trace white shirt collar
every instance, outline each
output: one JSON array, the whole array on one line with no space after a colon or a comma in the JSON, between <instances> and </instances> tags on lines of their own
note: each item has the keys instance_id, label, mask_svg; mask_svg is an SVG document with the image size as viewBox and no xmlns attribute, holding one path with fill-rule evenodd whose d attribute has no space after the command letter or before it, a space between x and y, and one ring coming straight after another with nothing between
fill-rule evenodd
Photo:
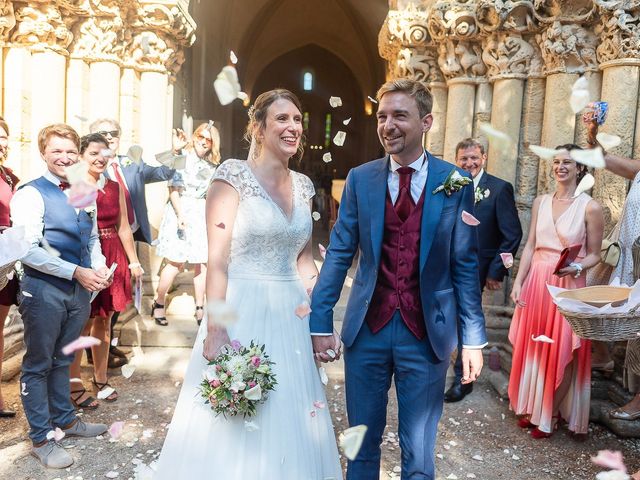
<instances>
[{"instance_id":1,"label":"white shirt collar","mask_svg":"<svg viewBox=\"0 0 640 480\"><path fill-rule=\"evenodd\" d=\"M58 177L48 170L44 173L43 177L45 178L54 184L54 185L59 186L60 184L63 180Z\"/></svg>"},{"instance_id":2,"label":"white shirt collar","mask_svg":"<svg viewBox=\"0 0 640 480\"><path fill-rule=\"evenodd\" d=\"M481 168L480 172L473 178L474 188L474 189L478 187L480 181L484 173L484 168Z\"/></svg>"},{"instance_id":3,"label":"white shirt collar","mask_svg":"<svg viewBox=\"0 0 640 480\"><path fill-rule=\"evenodd\" d=\"M408 166L412 168L416 171L421 171L426 163L426 155L424 150L419 157L415 161L408 165ZM396 172L402 166L391 157L389 167L391 172Z\"/></svg>"}]
</instances>

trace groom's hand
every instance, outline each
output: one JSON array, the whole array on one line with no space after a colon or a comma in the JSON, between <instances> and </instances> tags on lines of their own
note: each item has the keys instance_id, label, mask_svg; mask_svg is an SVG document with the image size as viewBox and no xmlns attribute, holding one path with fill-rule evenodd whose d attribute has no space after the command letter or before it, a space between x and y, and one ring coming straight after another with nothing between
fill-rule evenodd
<instances>
[{"instance_id":1,"label":"groom's hand","mask_svg":"<svg viewBox=\"0 0 640 480\"><path fill-rule=\"evenodd\" d=\"M480 374L483 364L483 360L482 349L470 349L462 348L462 358L463 374L461 382L463 384L468 384L476 381Z\"/></svg>"},{"instance_id":2,"label":"groom's hand","mask_svg":"<svg viewBox=\"0 0 640 480\"><path fill-rule=\"evenodd\" d=\"M339 358L339 336L336 344L336 333L332 335L312 335L312 345L315 358L322 362L332 362ZM334 356L330 356L326 351L332 350L335 354Z\"/></svg>"}]
</instances>

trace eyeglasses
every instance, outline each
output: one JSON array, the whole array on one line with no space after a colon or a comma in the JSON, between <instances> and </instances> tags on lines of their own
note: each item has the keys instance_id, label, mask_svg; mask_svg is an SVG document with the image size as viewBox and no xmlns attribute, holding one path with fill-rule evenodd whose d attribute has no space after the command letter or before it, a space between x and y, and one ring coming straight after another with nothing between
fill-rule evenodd
<instances>
[{"instance_id":1,"label":"eyeglasses","mask_svg":"<svg viewBox=\"0 0 640 480\"><path fill-rule=\"evenodd\" d=\"M198 141L206 141L207 144L212 144L212 139L204 136L200 134L199 133L196 137Z\"/></svg>"},{"instance_id":2,"label":"eyeglasses","mask_svg":"<svg viewBox=\"0 0 640 480\"><path fill-rule=\"evenodd\" d=\"M95 132L106 137L108 135L114 138L118 138L119 136L119 131L117 130L114 130L110 131L103 131Z\"/></svg>"}]
</instances>

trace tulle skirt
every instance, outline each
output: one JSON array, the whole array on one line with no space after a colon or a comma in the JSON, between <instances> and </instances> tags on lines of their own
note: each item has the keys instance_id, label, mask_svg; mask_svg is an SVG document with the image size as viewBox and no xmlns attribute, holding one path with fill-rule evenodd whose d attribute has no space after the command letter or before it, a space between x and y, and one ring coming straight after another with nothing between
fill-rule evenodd
<instances>
[{"instance_id":1,"label":"tulle skirt","mask_svg":"<svg viewBox=\"0 0 640 480\"><path fill-rule=\"evenodd\" d=\"M558 415L568 423L568 428L576 433L588 433L591 367L591 342L575 335L567 321L558 311L547 289L546 283L568 289L585 287L585 275L575 279L569 276L561 278L552 274L558 257L548 259L537 253L533 257L531 268L523 286L521 296L526 303L525 307L517 307L509 330L509 339L513 346L512 365L509 383L509 397L511 407L517 415L531 415L531 422L541 430L548 433L552 431ZM535 342L531 338L546 334L554 343Z\"/></svg>"},{"instance_id":2,"label":"tulle skirt","mask_svg":"<svg viewBox=\"0 0 640 480\"><path fill-rule=\"evenodd\" d=\"M159 461L154 479L212 478L230 480L314 480L343 479L333 428L323 388L313 357L307 316L304 320L296 317L295 308L308 299L298 276L251 278L229 277L226 300L237 309L239 321L229 329L230 338L247 346L252 340L266 346L266 352L275 363L274 370L278 383L264 404L259 405L257 415L249 419L257 425L257 431L247 428L243 417L216 417L200 396L198 388L207 362L202 356L203 341L206 336L206 320L201 323L177 405Z\"/></svg>"}]
</instances>

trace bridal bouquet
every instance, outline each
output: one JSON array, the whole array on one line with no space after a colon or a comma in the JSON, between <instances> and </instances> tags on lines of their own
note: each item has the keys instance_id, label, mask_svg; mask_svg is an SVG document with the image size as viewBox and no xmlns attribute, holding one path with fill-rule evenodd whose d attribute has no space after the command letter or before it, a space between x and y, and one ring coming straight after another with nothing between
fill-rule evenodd
<instances>
[{"instance_id":1,"label":"bridal bouquet","mask_svg":"<svg viewBox=\"0 0 640 480\"><path fill-rule=\"evenodd\" d=\"M200 386L201 394L205 401L217 415L234 416L241 414L245 417L250 417L256 414L257 405L265 402L269 392L273 390L277 383L272 368L273 363L265 353L265 346L256 344L252 341L248 347L242 346L239 341L233 340L230 345L225 345L218 356L213 360L203 372L203 380Z\"/></svg>"}]
</instances>

